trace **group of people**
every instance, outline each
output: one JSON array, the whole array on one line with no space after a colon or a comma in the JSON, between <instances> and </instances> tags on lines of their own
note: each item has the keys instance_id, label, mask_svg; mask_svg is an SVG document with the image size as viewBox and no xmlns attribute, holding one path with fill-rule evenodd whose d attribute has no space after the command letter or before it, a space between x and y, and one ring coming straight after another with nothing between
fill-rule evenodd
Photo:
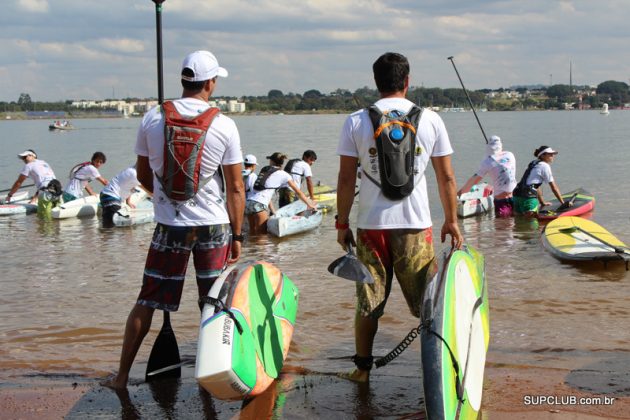
<instances>
[{"instance_id":1,"label":"group of people","mask_svg":"<svg viewBox=\"0 0 630 420\"><path fill-rule=\"evenodd\" d=\"M546 145L539 146L534 152L535 159L529 163L519 182L516 181L516 161L513 153L503 150L501 139L493 134L489 139L486 149L486 156L482 161L479 168L466 182L457 194L461 195L467 192L487 175L490 179L494 190L494 204L495 214L499 217L511 217L514 213L531 217L535 216L539 209L552 204L544 199L542 185L547 183L560 204L565 204L564 200L551 171L551 166L558 152ZM572 205L569 201L566 205Z\"/></svg>"},{"instance_id":2,"label":"group of people","mask_svg":"<svg viewBox=\"0 0 630 420\"><path fill-rule=\"evenodd\" d=\"M311 166L317 157L309 151L286 172L282 167L288 156L277 152L266 157L270 162L256 174L257 158L252 155L242 155L240 137L235 121L221 113L207 118L213 112L208 103L221 78L228 77L228 72L209 51L194 51L183 60L180 77L182 89L181 98L166 102L145 115L139 128L135 148L138 179L144 188L153 193L156 225L150 244L139 294L126 322L118 372L102 384L117 389L126 387L132 363L150 327L155 310L178 311L189 259L193 255L199 296L205 296L226 265L237 262L241 256L243 219L246 214L253 232L262 231L272 209L271 200L274 191L279 190L283 204L292 200L291 191L310 208L315 208L312 186L308 181ZM442 243L450 236L450 246L460 248L464 241L457 220L457 184L451 161L453 150L445 124L438 114L429 109L422 109L406 98L409 87L409 61L399 53L385 53L374 62L372 71L381 98L368 109L361 109L348 116L341 132L337 153L340 157L337 187L337 214L335 220L338 242L343 249L356 245L358 257L370 271L375 280L372 284L356 283L355 354L353 358L356 368L343 376L357 382L367 382L373 362L373 343L395 276L410 310L415 317L420 317L424 286L436 269L432 225L425 173L430 162L435 172L444 218L439 237ZM173 188L166 182L165 163L172 160L165 151L179 125L194 124L205 137L194 174L183 168L194 194L182 201L173 200ZM491 138L488 155L495 161L505 159L505 165L484 164L474 178L497 172L497 204L503 208L502 200L510 201L514 186L514 158L500 147L500 138ZM536 150L537 163L528 174L525 185L554 181L548 166L557 152L546 147ZM356 222L351 224L350 215L355 199L355 184L358 170L362 174ZM299 188L303 175L307 179L308 198ZM297 179L293 177L292 168L304 168ZM515 204L525 209L531 204L529 199ZM509 167L506 174L498 167ZM356 236L351 228L356 223Z\"/></svg>"},{"instance_id":3,"label":"group of people","mask_svg":"<svg viewBox=\"0 0 630 420\"><path fill-rule=\"evenodd\" d=\"M135 165L125 169L109 181L100 174L99 168L106 163L106 155L102 152L98 151L93 154L90 160L76 165L70 170L65 189L55 175L54 171L48 163L38 158L34 150L29 149L17 155L25 164L6 197L5 203L11 203L12 197L22 185L27 178L32 179L36 188L36 192L30 200L32 204L37 203L37 211L39 216L43 218L50 218L52 210L55 206L82 198L88 195L98 195L90 186L91 181L96 180L104 186L100 194L100 202L103 209L102 215L104 226L111 226L114 214L121 208L122 202L126 202L129 206L134 207L129 200L134 189L140 185L136 173Z\"/></svg>"},{"instance_id":4,"label":"group of people","mask_svg":"<svg viewBox=\"0 0 630 420\"><path fill-rule=\"evenodd\" d=\"M269 164L256 173L257 160L254 155L249 154L244 157L244 168L242 173L245 187L246 198L245 213L248 220L250 234L266 233L267 220L275 212L272 200L275 192L278 191L278 207L284 207L299 199L305 203L309 209L316 209L316 206L311 167L317 159L316 152L307 149L303 154L301 159L290 159L283 168L284 162L288 156L277 151L265 158L269 160ZM301 190L301 184L305 180L308 193L308 198Z\"/></svg>"}]
</instances>

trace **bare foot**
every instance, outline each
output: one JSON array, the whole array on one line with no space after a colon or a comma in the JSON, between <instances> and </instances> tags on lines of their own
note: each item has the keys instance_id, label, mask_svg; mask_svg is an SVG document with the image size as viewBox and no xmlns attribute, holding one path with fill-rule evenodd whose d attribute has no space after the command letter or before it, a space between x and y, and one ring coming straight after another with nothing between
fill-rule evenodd
<instances>
[{"instance_id":1,"label":"bare foot","mask_svg":"<svg viewBox=\"0 0 630 420\"><path fill-rule=\"evenodd\" d=\"M361 383L365 383L369 382L369 376L370 372L358 369L355 369L350 372L344 373L338 373L337 376L344 379L347 379L354 382Z\"/></svg>"},{"instance_id":2,"label":"bare foot","mask_svg":"<svg viewBox=\"0 0 630 420\"><path fill-rule=\"evenodd\" d=\"M119 376L117 375L113 375L100 382L100 385L106 387L116 390L119 390L126 389L127 385L127 380L123 378L119 378Z\"/></svg>"}]
</instances>

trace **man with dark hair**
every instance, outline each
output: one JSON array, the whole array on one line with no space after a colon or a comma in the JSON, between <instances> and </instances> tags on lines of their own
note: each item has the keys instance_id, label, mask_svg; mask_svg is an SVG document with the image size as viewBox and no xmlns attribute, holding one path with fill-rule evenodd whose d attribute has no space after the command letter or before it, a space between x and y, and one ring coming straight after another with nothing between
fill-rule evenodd
<instances>
[{"instance_id":1,"label":"man with dark hair","mask_svg":"<svg viewBox=\"0 0 630 420\"><path fill-rule=\"evenodd\" d=\"M122 349L118 374L103 384L113 388L125 388L130 369L137 352L150 327L154 310L178 311L189 257L193 254L199 296L206 296L213 283L227 265L237 262L241 254L242 226L245 199L241 167L243 161L238 130L234 121L208 105L208 100L216 88L218 77L228 77L228 71L221 67L213 54L207 51L197 51L188 55L183 62L181 75L183 90L181 99L166 102L146 114L139 129L135 148L138 179L144 188L153 193L156 226L146 261L142 287L136 303L128 316ZM184 137L191 138L195 136L195 140L204 140L198 165L171 167L177 159L165 154L165 142L172 143ZM191 194L179 200L178 192L171 186L182 180L186 183L194 178L199 180ZM194 123L196 130L188 129Z\"/></svg>"},{"instance_id":2,"label":"man with dark hair","mask_svg":"<svg viewBox=\"0 0 630 420\"><path fill-rule=\"evenodd\" d=\"M411 312L416 317L420 316L423 292L427 280L436 268L432 240L432 229L425 175L430 160L434 169L445 218L441 231L441 242L450 234L452 246L460 247L463 241L457 222L456 205L456 183L450 156L453 152L444 123L434 111L419 108L406 98L409 85L409 63L402 54L386 53L373 64L373 74L381 98L371 107L354 112L347 118L341 134L337 152L340 156L340 166L337 189L337 219L335 225L338 232L338 242L345 249L348 244L357 245L357 256L369 269L375 280L373 284L357 284L357 301L355 323L355 338L356 354L353 359L357 369L343 376L356 382L368 382L373 360L372 353L373 342L395 275ZM356 173L360 161L362 173L358 212L356 244L350 225L350 213L354 199ZM406 154L396 153L396 148L385 148L381 143L390 141L407 150ZM384 161L395 164L386 168L381 167ZM406 183L391 182L393 176ZM388 133L389 139L382 138L382 132ZM405 159L408 154L414 159Z\"/></svg>"},{"instance_id":3,"label":"man with dark hair","mask_svg":"<svg viewBox=\"0 0 630 420\"><path fill-rule=\"evenodd\" d=\"M98 169L104 164L106 163L106 157L103 152L97 151L92 156L91 161L78 164L73 167L70 172L69 177L70 180L63 193L63 198L64 202L68 202L84 197L83 189L90 195L96 195L96 192L90 187L89 183L95 179L105 186L109 183L104 177L102 177Z\"/></svg>"},{"instance_id":4,"label":"man with dark hair","mask_svg":"<svg viewBox=\"0 0 630 420\"><path fill-rule=\"evenodd\" d=\"M303 154L302 159L292 159L288 161L284 169L284 171L289 173L298 187L301 188L302 180L305 179L308 193L311 200L314 200L314 194L312 178L312 172L311 167L317 159L316 153L312 150L306 150ZM290 188L281 188L279 191L279 207L282 207L297 200L297 197Z\"/></svg>"}]
</instances>

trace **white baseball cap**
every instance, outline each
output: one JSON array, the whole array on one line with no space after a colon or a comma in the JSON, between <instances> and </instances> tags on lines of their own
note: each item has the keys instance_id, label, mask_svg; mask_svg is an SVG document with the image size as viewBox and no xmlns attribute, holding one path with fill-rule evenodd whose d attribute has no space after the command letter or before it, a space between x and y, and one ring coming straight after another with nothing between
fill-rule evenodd
<instances>
[{"instance_id":1,"label":"white baseball cap","mask_svg":"<svg viewBox=\"0 0 630 420\"><path fill-rule=\"evenodd\" d=\"M217 76L223 77L227 77L228 73L226 69L219 66L218 62L215 56L208 51L196 51L186 56L182 64L182 70L187 68L193 71L194 76L191 77L182 75L181 78L186 81L193 82L204 81L212 79Z\"/></svg>"},{"instance_id":2,"label":"white baseball cap","mask_svg":"<svg viewBox=\"0 0 630 420\"><path fill-rule=\"evenodd\" d=\"M538 153L536 156L537 157L541 156L544 154L557 154L559 153L550 147L548 147Z\"/></svg>"},{"instance_id":3,"label":"white baseball cap","mask_svg":"<svg viewBox=\"0 0 630 420\"><path fill-rule=\"evenodd\" d=\"M257 160L255 156L251 154L247 154L249 155L245 155L244 159L244 163L248 165L253 165L257 164Z\"/></svg>"},{"instance_id":4,"label":"white baseball cap","mask_svg":"<svg viewBox=\"0 0 630 420\"><path fill-rule=\"evenodd\" d=\"M23 158L29 156L37 157L36 153L31 149L28 149L17 155L19 159L20 158Z\"/></svg>"}]
</instances>

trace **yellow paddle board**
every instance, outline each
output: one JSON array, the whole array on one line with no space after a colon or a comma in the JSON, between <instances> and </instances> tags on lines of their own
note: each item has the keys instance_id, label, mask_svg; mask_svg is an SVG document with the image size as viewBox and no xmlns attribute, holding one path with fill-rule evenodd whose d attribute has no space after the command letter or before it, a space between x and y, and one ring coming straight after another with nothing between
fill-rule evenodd
<instances>
[{"instance_id":1,"label":"yellow paddle board","mask_svg":"<svg viewBox=\"0 0 630 420\"><path fill-rule=\"evenodd\" d=\"M556 219L546 225L542 235L543 246L551 253L559 259L577 261L630 261L630 249L620 240L597 223L580 217L567 216Z\"/></svg>"}]
</instances>

